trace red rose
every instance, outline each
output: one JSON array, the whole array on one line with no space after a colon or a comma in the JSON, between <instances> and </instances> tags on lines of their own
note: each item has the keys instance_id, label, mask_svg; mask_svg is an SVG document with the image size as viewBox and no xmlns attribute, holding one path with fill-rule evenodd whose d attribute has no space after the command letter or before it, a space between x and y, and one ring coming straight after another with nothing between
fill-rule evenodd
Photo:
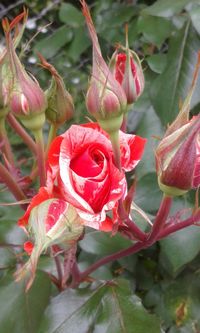
<instances>
[{"instance_id":1,"label":"red rose","mask_svg":"<svg viewBox=\"0 0 200 333\"><path fill-rule=\"evenodd\" d=\"M95 123L90 123L82 126L78 125L74 125L63 134L55 139L50 148L48 156L47 175L47 188L49 193L53 194L54 197L58 197L64 199L78 209L78 212L87 225L97 229L102 229L101 222L105 220L106 216L106 211L111 210L119 199L125 195L126 191L126 181L124 171L129 171L134 168L140 159L144 149L145 139L134 135L131 135L120 132L121 158L123 172L118 170L114 163L112 148L108 135Z\"/></svg>"}]
</instances>

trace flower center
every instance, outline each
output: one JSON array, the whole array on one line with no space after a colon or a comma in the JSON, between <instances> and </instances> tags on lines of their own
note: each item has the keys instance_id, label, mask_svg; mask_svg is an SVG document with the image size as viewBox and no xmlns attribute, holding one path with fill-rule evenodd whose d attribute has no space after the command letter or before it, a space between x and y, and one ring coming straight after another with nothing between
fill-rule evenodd
<instances>
[{"instance_id":1,"label":"flower center","mask_svg":"<svg viewBox=\"0 0 200 333\"><path fill-rule=\"evenodd\" d=\"M76 174L82 177L87 178L92 178L98 176L101 172L103 168L104 159L104 155L100 150L95 147L89 147L84 151L83 151L74 158L71 160L70 167Z\"/></svg>"}]
</instances>

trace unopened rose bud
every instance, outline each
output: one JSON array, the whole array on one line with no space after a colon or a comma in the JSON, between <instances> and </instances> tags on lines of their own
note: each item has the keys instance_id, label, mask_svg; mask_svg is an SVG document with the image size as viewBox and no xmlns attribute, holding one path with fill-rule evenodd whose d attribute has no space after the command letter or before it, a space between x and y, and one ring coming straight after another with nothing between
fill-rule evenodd
<instances>
[{"instance_id":1,"label":"unopened rose bud","mask_svg":"<svg viewBox=\"0 0 200 333\"><path fill-rule=\"evenodd\" d=\"M32 130L36 130L39 128L41 128L45 120L46 99L45 95L35 78L27 73L21 63L16 53L11 36L11 28L7 20L3 25L6 37L7 47L7 51L9 58L8 66L12 77L9 83L9 108L11 112L23 122L24 126Z\"/></svg>"},{"instance_id":2,"label":"unopened rose bud","mask_svg":"<svg viewBox=\"0 0 200 333\"><path fill-rule=\"evenodd\" d=\"M190 106L191 99L195 88L198 76L198 72L200 67L200 54L199 52L197 63L195 69L191 87L178 115L172 124L168 127L163 139L162 139L155 152L156 160L156 166L158 177L158 182L161 189L166 195L175 196L182 195L193 188L198 188L200 185L200 115L196 116L189 120Z\"/></svg>"},{"instance_id":3,"label":"unopened rose bud","mask_svg":"<svg viewBox=\"0 0 200 333\"><path fill-rule=\"evenodd\" d=\"M9 62L9 58L7 50L7 48L3 46L0 46L0 118L5 116L9 112L8 105L10 90L10 88L12 80L12 74L10 70ZM12 20L10 24L11 28L14 29L14 33L13 40L14 48L16 48L21 40L24 30L27 19L27 12L25 8L24 11L19 15ZM3 20L3 21L5 25L6 30L7 20ZM22 24L20 24L22 19L23 19Z\"/></svg>"},{"instance_id":4,"label":"unopened rose bud","mask_svg":"<svg viewBox=\"0 0 200 333\"><path fill-rule=\"evenodd\" d=\"M88 8L84 0L81 1L84 14L92 42L93 46L93 60L92 75L89 88L87 94L86 99L86 103L88 111L99 123L102 128L109 133L117 131L121 126L123 119L123 114L126 110L127 102L125 94L121 86L109 69L102 56L99 44L98 39L92 19Z\"/></svg>"},{"instance_id":5,"label":"unopened rose bud","mask_svg":"<svg viewBox=\"0 0 200 333\"><path fill-rule=\"evenodd\" d=\"M129 48L128 39L128 26L126 26L126 47L121 47L123 52L119 52L116 50L111 58L110 65L113 73L116 79L120 84L124 90L125 94L127 98L127 103L130 104L134 103L142 93L144 89L144 84L145 82L142 68L140 59L134 51Z\"/></svg>"},{"instance_id":6,"label":"unopened rose bud","mask_svg":"<svg viewBox=\"0 0 200 333\"><path fill-rule=\"evenodd\" d=\"M42 252L46 251L48 247L57 244L66 250L72 247L77 241L83 232L84 227L81 219L77 213L76 209L64 200L54 198L45 200L41 202L46 196L45 192L47 192L45 188L41 188L39 193L33 200L28 210L28 215L26 212L24 219L29 221L26 227L34 242L26 242L24 248L27 253L30 254L30 258L26 264L16 272L15 276L17 281L28 275L27 289L30 287L34 279L38 260Z\"/></svg>"},{"instance_id":7,"label":"unopened rose bud","mask_svg":"<svg viewBox=\"0 0 200 333\"><path fill-rule=\"evenodd\" d=\"M66 91L65 85L63 80L54 67L50 64L39 54L40 59L41 61L42 67L46 69L51 73L52 77L51 84L49 88L46 92L47 102L48 105L46 111L46 118L52 123L58 126L61 125L72 118L74 111L74 106L72 97L67 90Z\"/></svg>"},{"instance_id":8,"label":"unopened rose bud","mask_svg":"<svg viewBox=\"0 0 200 333\"><path fill-rule=\"evenodd\" d=\"M123 88L127 98L127 103L130 104L134 103L142 93L144 88L144 77L143 72L140 61L135 52L132 51L128 49L126 53L116 53L114 54L115 60L115 64L114 69L113 69L116 80L120 83Z\"/></svg>"},{"instance_id":9,"label":"unopened rose bud","mask_svg":"<svg viewBox=\"0 0 200 333\"><path fill-rule=\"evenodd\" d=\"M156 162L159 184L162 191L168 195L174 196L181 195L194 188L198 188L200 185L200 115L192 119L191 121L167 136L162 140L156 150Z\"/></svg>"}]
</instances>

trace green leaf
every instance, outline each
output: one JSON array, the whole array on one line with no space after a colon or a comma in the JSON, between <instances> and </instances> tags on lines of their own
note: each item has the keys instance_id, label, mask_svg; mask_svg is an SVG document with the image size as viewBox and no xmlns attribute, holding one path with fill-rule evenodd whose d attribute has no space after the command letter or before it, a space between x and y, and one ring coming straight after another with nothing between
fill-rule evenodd
<instances>
[{"instance_id":1,"label":"green leaf","mask_svg":"<svg viewBox=\"0 0 200 333\"><path fill-rule=\"evenodd\" d=\"M75 27L79 27L84 24L84 18L82 14L76 7L71 4L67 3L62 3L60 9L59 14L59 18L61 22L65 23L70 26Z\"/></svg>"},{"instance_id":2,"label":"green leaf","mask_svg":"<svg viewBox=\"0 0 200 333\"><path fill-rule=\"evenodd\" d=\"M34 51L36 52L40 52L44 57L48 59L56 55L57 52L65 45L70 42L73 36L73 34L70 28L65 25L63 25L52 33L51 35L43 39L42 39L35 44Z\"/></svg>"},{"instance_id":3,"label":"green leaf","mask_svg":"<svg viewBox=\"0 0 200 333\"><path fill-rule=\"evenodd\" d=\"M146 174L155 172L155 160L154 151L156 147L159 143L159 138L162 138L163 134L163 129L160 120L152 107L150 107L144 114L142 120L141 120L137 129L137 134L148 139L145 147L145 151L141 161L140 162L136 170L137 174L137 178L140 178ZM156 187L157 185L157 180L156 182Z\"/></svg>"},{"instance_id":4,"label":"green leaf","mask_svg":"<svg viewBox=\"0 0 200 333\"><path fill-rule=\"evenodd\" d=\"M153 5L149 6L142 11L142 14L147 14L157 16L166 17L170 17L182 11L187 4L191 2L191 0L175 0L177 1L171 0L157 0ZM194 1L196 0L192 0Z\"/></svg>"},{"instance_id":5,"label":"green leaf","mask_svg":"<svg viewBox=\"0 0 200 333\"><path fill-rule=\"evenodd\" d=\"M88 48L91 43L84 29L81 27L74 29L74 37L70 44L69 44L67 52L67 55L73 59L75 61L77 61L82 53Z\"/></svg>"},{"instance_id":6,"label":"green leaf","mask_svg":"<svg viewBox=\"0 0 200 333\"><path fill-rule=\"evenodd\" d=\"M198 6L196 6L190 10L189 12L190 18L191 16L192 23L198 34L200 35L200 7Z\"/></svg>"},{"instance_id":7,"label":"green leaf","mask_svg":"<svg viewBox=\"0 0 200 333\"><path fill-rule=\"evenodd\" d=\"M162 316L164 322L167 327L173 326L175 327L168 332L189 333L198 332L199 328L200 320L199 308L200 304L199 299L200 287L200 283L199 274L187 274L187 275L169 283L168 285L164 285L160 300L156 307L156 313ZM193 330L195 326L197 330Z\"/></svg>"},{"instance_id":8,"label":"green leaf","mask_svg":"<svg viewBox=\"0 0 200 333\"><path fill-rule=\"evenodd\" d=\"M156 73L161 74L164 70L166 66L167 62L167 58L166 54L154 54L154 55L146 57L146 60L148 64L152 71L154 71Z\"/></svg>"},{"instance_id":9,"label":"green leaf","mask_svg":"<svg viewBox=\"0 0 200 333\"><path fill-rule=\"evenodd\" d=\"M137 189L136 194L134 200L139 207L140 207L146 212L154 214L157 210L160 204L161 198L162 198L162 194L158 186L157 181L157 177L156 173L149 173L140 179L140 180L137 185Z\"/></svg>"},{"instance_id":10,"label":"green leaf","mask_svg":"<svg viewBox=\"0 0 200 333\"><path fill-rule=\"evenodd\" d=\"M149 16L143 15L145 16L140 16L138 20L138 32L143 34L144 37L147 42L154 44L160 47L165 40L169 37L172 31L172 24L170 20L158 17Z\"/></svg>"},{"instance_id":11,"label":"green leaf","mask_svg":"<svg viewBox=\"0 0 200 333\"><path fill-rule=\"evenodd\" d=\"M176 275L183 269L186 264L190 262L196 257L200 250L200 228L196 226L193 226L177 232L160 241L161 250L160 255L160 261L166 270L172 275Z\"/></svg>"},{"instance_id":12,"label":"green leaf","mask_svg":"<svg viewBox=\"0 0 200 333\"><path fill-rule=\"evenodd\" d=\"M160 327L158 319L154 316L149 314L143 307L139 298L132 294L128 283L124 280L117 280L101 284L96 287L92 286L88 288L76 290L68 290L53 298L51 303L47 310L41 327L38 333L81 333L87 333L91 332L100 333L143 333L148 331L148 333L160 333Z\"/></svg>"},{"instance_id":13,"label":"green leaf","mask_svg":"<svg viewBox=\"0 0 200 333\"><path fill-rule=\"evenodd\" d=\"M5 333L36 333L43 315L45 309L48 304L49 299L50 295L50 281L46 274L38 272L36 279L31 289L26 294L25 289L24 282L18 283L14 282L12 275L6 275L0 282L0 309L1 307L0 316L0 332Z\"/></svg>"},{"instance_id":14,"label":"green leaf","mask_svg":"<svg viewBox=\"0 0 200 333\"><path fill-rule=\"evenodd\" d=\"M179 102L184 100L189 90L192 80L195 67L197 60L197 53L200 48L200 40L197 34L192 27L190 23L187 23L184 27L173 36L170 41L166 67L164 72L153 82L150 92L153 105L163 124L171 123L179 112ZM200 102L200 96L199 92L200 86L200 81L199 79L193 96L191 108Z\"/></svg>"},{"instance_id":15,"label":"green leaf","mask_svg":"<svg viewBox=\"0 0 200 333\"><path fill-rule=\"evenodd\" d=\"M113 236L109 233L101 232L97 231L94 231L87 233L84 238L79 244L82 249L87 252L101 256L107 255L123 249L128 247L133 243L127 239L123 238L120 234L117 234Z\"/></svg>"}]
</instances>

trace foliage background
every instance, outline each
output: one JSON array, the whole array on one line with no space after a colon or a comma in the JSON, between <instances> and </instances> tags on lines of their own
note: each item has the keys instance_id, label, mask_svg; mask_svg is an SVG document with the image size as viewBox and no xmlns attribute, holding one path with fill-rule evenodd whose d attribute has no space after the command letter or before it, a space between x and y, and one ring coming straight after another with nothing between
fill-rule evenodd
<instances>
[{"instance_id":1,"label":"foliage background","mask_svg":"<svg viewBox=\"0 0 200 333\"><path fill-rule=\"evenodd\" d=\"M25 235L16 225L17 218L22 214L18 206L0 206L0 333L66 333L70 332L113 333L123 332L132 333L156 332L179 333L200 333L200 228L191 227L178 232L136 255L119 260L101 268L92 275L94 282L85 283L79 290L69 290L59 293L51 284L47 273L55 273L54 261L46 255L42 256L36 280L30 292L24 294L24 285L13 282L13 274L17 263L26 258L21 249L21 245L25 239ZM150 217L154 216L159 206L161 195L157 185L154 160L154 149L168 124L174 119L178 112L180 102L185 98L191 83L200 44L200 0L161 0L125 1L104 0L100 1L89 1L105 59L109 58L114 50L115 42L124 44L124 24L129 23L129 44L143 60L146 81L145 92L129 113L128 130L148 138L148 142L144 157L134 174L129 174L129 180L137 178L136 204L146 211ZM23 60L27 67L39 80L43 88L47 88L50 76L38 66L37 51L41 52L57 69L62 75L75 101L76 111L73 122L80 123L87 121L84 100L91 68L91 43L88 37L79 2L58 0L52 1L21 0L15 3L2 0L0 7L0 18L6 16L10 19L21 11L23 5L29 8L29 19L23 42L23 49L34 34L40 31L36 38L29 42ZM83 269L98 258L128 246L131 242L119 236L112 236L89 229L84 239L80 242L79 255L80 268ZM11 130L10 135L13 147L26 173L29 165L29 153L18 137ZM195 194L191 192L174 202L172 213L184 208L193 206ZM193 98L191 114L199 113L200 97L200 79ZM0 194L0 202L13 202L13 198L2 188ZM71 124L66 124L60 131L64 131ZM144 221L138 220L140 226Z\"/></svg>"}]
</instances>

